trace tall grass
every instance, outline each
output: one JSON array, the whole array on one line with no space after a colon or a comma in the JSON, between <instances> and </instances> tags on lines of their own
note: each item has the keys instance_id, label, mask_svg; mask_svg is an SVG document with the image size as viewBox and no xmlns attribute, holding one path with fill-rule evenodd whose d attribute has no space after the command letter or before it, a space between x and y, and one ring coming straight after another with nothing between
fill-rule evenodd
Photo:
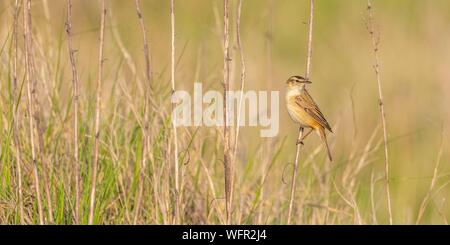
<instances>
[{"instance_id":1,"label":"tall grass","mask_svg":"<svg viewBox=\"0 0 450 245\"><path fill-rule=\"evenodd\" d=\"M449 217L449 164L448 135L445 127L448 97L448 59L444 56L450 37L445 30L448 19L445 10L450 4L442 2L377 1L374 30L382 29L382 89L388 130L386 139L380 118L378 84L373 81L373 42L360 15L368 7L366 2L352 4L340 0L314 1L314 64L308 68L316 81L310 90L335 128L330 140L336 160L330 165L319 141L315 136L301 149L293 192L291 177L295 150L297 130L280 103L280 133L273 139L260 138L258 128L227 126L229 141L225 141L223 127L181 127L173 128L170 97L175 89L191 90L194 82L202 82L204 92L210 90L227 91L219 82L228 81L230 91L235 84L237 90L284 89L286 77L307 66L308 49L304 48L309 41L309 1L272 1L268 5L249 0L228 0L228 11L221 1L172 1L107 1L108 13L96 1L0 1L0 224L287 224L307 224L389 224L391 218L395 223L446 224ZM386 180L390 183L392 216L387 209ZM385 148L389 149L389 175L386 179ZM248 111L248 100L243 96L237 106ZM241 113L237 120L248 120L247 114ZM94 154L97 150L97 166L94 170ZM267 26L267 18L271 18L272 28ZM229 159L223 152L228 145ZM225 159L232 168L224 168Z\"/></svg>"},{"instance_id":2,"label":"tall grass","mask_svg":"<svg viewBox=\"0 0 450 245\"><path fill-rule=\"evenodd\" d=\"M18 125L18 103L19 99L18 88L17 65L18 59L18 38L19 26L20 4L19 0L16 0L14 5L13 40L12 44L14 49L13 60L13 74L11 87L12 91L11 102L13 104L12 108L13 114L12 120L13 126L13 142L15 150L16 171L17 181L17 189L19 214L20 224L24 224L23 190L22 185L22 179L21 152L19 138Z\"/></svg>"},{"instance_id":3,"label":"tall grass","mask_svg":"<svg viewBox=\"0 0 450 245\"><path fill-rule=\"evenodd\" d=\"M386 188L387 202L389 218L389 223L393 224L391 201L390 191L389 168L388 139L388 135L386 123L386 119L382 88L381 79L381 73L379 51L379 39L376 35L374 27L373 9L372 4L370 0L368 0L368 8L367 6L368 14L368 27L369 33L371 37L374 54L374 70L376 75L376 79L378 88L379 103L381 119L383 128L384 151L385 169L385 174Z\"/></svg>"},{"instance_id":4,"label":"tall grass","mask_svg":"<svg viewBox=\"0 0 450 245\"><path fill-rule=\"evenodd\" d=\"M106 0L102 0L101 15L100 33L99 44L98 69L98 74L96 86L96 98L95 115L94 138L93 155L92 176L91 189L89 211L89 218L88 223L93 225L94 221L94 214L96 206L96 201L95 203L96 196L97 180L99 156L100 133L101 113L101 103L102 85L103 75L104 53L104 47L105 25L105 20L107 12L106 5Z\"/></svg>"},{"instance_id":5,"label":"tall grass","mask_svg":"<svg viewBox=\"0 0 450 245\"><path fill-rule=\"evenodd\" d=\"M35 118L38 116L36 111L35 106L36 83L34 74L33 63L32 59L33 59L32 45L33 43L31 35L32 35L32 29L31 25L32 21L31 16L31 0L24 0L23 8L24 38L25 51L24 55L25 57L26 77L27 85L28 107L28 114L29 126L32 163L33 167L33 171L35 190L37 198L38 211L39 217L39 223L44 225L44 213L42 201L39 172L38 171L38 158L36 150L35 134L36 128Z\"/></svg>"},{"instance_id":6,"label":"tall grass","mask_svg":"<svg viewBox=\"0 0 450 245\"><path fill-rule=\"evenodd\" d=\"M68 49L72 72L73 95L73 112L74 116L73 123L73 153L74 155L73 160L73 164L75 179L75 205L74 209L75 223L79 224L80 218L80 195L81 190L80 181L79 152L78 129L78 110L79 104L78 81L78 74L76 62L75 57L75 51L73 47L72 40L72 0L67 0L67 13L66 30L67 36Z\"/></svg>"},{"instance_id":7,"label":"tall grass","mask_svg":"<svg viewBox=\"0 0 450 245\"><path fill-rule=\"evenodd\" d=\"M149 100L152 77L150 62L150 53L149 48L146 28L144 23L144 19L142 13L140 0L136 0L135 3L136 7L136 11L139 19L139 23L141 30L143 39L144 49L143 49L145 61L145 79L144 110L144 122L142 134L142 162L140 168L139 187L138 196L136 199L136 209L133 223L136 224L138 220L140 212L144 186L146 167L147 169L147 160L149 145L149 106Z\"/></svg>"}]
</instances>

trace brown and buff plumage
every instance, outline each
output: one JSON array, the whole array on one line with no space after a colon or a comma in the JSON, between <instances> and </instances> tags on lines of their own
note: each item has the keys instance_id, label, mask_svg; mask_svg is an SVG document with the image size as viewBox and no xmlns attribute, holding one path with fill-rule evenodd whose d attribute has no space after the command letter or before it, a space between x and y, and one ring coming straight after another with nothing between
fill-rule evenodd
<instances>
[{"instance_id":1,"label":"brown and buff plumage","mask_svg":"<svg viewBox=\"0 0 450 245\"><path fill-rule=\"evenodd\" d=\"M290 116L295 122L299 123L302 128L307 128L312 129L300 139L299 139L298 143L302 143L303 139L307 137L311 131L316 131L326 147L329 159L332 161L331 153L327 142L326 135L326 130L332 131L330 126L325 117L311 96L303 85L311 82L299 76L292 76L287 82L288 86L288 90L286 97L287 108Z\"/></svg>"}]
</instances>

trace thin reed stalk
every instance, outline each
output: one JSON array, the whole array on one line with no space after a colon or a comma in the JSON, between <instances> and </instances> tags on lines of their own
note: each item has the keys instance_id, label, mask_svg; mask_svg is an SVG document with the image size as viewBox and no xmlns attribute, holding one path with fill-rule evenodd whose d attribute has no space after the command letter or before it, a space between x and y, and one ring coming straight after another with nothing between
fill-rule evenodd
<instances>
[{"instance_id":1,"label":"thin reed stalk","mask_svg":"<svg viewBox=\"0 0 450 245\"><path fill-rule=\"evenodd\" d=\"M309 80L311 75L311 70L312 62L311 64L312 54L312 47L313 31L314 11L314 0L310 0L310 7L309 26L308 31L309 29L308 38L308 49L306 66L306 70L305 75L306 73L306 79Z\"/></svg>"},{"instance_id":2,"label":"thin reed stalk","mask_svg":"<svg viewBox=\"0 0 450 245\"><path fill-rule=\"evenodd\" d=\"M100 41L99 45L98 68L98 76L96 90L96 103L95 124L95 128L93 156L92 179L92 183L90 197L89 215L88 220L88 224L93 224L94 220L95 202L96 192L97 176L97 172L98 166L100 133L101 107L101 91L103 75L103 65L104 61L103 54L104 42L105 20L107 12L106 4L106 0L102 0L101 24L100 29Z\"/></svg>"},{"instance_id":3,"label":"thin reed stalk","mask_svg":"<svg viewBox=\"0 0 450 245\"><path fill-rule=\"evenodd\" d=\"M294 165L293 173L291 183L291 191L290 195L288 213L287 224L291 224L291 220L293 207L293 201L295 197L296 186L296 182L298 170L298 164L300 153L300 149L301 151L302 144L298 144L297 147L295 160ZM303 135L303 128L299 128L299 132L298 139L301 139Z\"/></svg>"},{"instance_id":4,"label":"thin reed stalk","mask_svg":"<svg viewBox=\"0 0 450 245\"><path fill-rule=\"evenodd\" d=\"M34 181L37 201L38 210L39 224L44 225L44 218L40 187L40 182L38 169L37 162L36 145L35 138L35 124L34 103L35 87L34 89L33 79L32 58L31 48L32 42L32 30L31 26L32 22L31 17L31 0L24 0L23 8L24 28L25 70L26 75L25 78L27 82L28 111L29 120L30 138L31 154L32 160Z\"/></svg>"},{"instance_id":5,"label":"thin reed stalk","mask_svg":"<svg viewBox=\"0 0 450 245\"><path fill-rule=\"evenodd\" d=\"M234 174L231 144L230 125L228 125L228 107L227 94L229 90L230 86L230 60L231 62L229 47L229 0L224 0L224 37L223 43L224 57L223 80L224 96L223 113L224 127L223 132L224 154L224 164L225 186L226 214L226 223L231 225L232 221L232 213L233 191Z\"/></svg>"},{"instance_id":6,"label":"thin reed stalk","mask_svg":"<svg viewBox=\"0 0 450 245\"><path fill-rule=\"evenodd\" d=\"M75 172L75 223L78 224L80 223L80 201L81 191L80 174L79 157L78 124L78 109L79 103L78 80L78 75L75 56L75 52L77 52L73 49L72 38L72 0L67 0L67 11L66 30L68 41L68 49L71 67L72 73L72 82L73 86L72 90L73 102L73 116L74 114L73 123L73 145L74 149L73 158L73 165Z\"/></svg>"},{"instance_id":7,"label":"thin reed stalk","mask_svg":"<svg viewBox=\"0 0 450 245\"><path fill-rule=\"evenodd\" d=\"M239 51L240 60L241 64L240 85L240 95L238 107L237 111L237 118L235 134L235 138L233 154L233 161L236 162L236 155L237 151L240 127L241 113L242 104L243 96L243 92L245 85L246 72L246 68L244 54L242 46L241 37L241 28L240 30L241 22L241 16L243 0L239 0L239 2L237 14L236 29L237 41L237 47Z\"/></svg>"},{"instance_id":8,"label":"thin reed stalk","mask_svg":"<svg viewBox=\"0 0 450 245\"><path fill-rule=\"evenodd\" d=\"M11 88L12 88L13 118L13 136L15 148L16 170L18 190L18 204L20 220L20 224L25 224L24 217L23 197L22 174L21 149L19 139L18 113L19 97L17 91L17 72L18 50L18 36L20 8L20 4L19 0L15 0L14 18L13 35L13 45L14 49L13 66L13 76Z\"/></svg>"},{"instance_id":9,"label":"thin reed stalk","mask_svg":"<svg viewBox=\"0 0 450 245\"><path fill-rule=\"evenodd\" d=\"M172 120L173 133L174 147L174 162L175 196L176 201L175 206L175 216L174 223L180 223L180 203L179 196L180 198L179 171L178 146L178 136L176 122L176 113L174 113ZM175 21L174 4L174 0L171 0L171 6L170 10L171 18L171 88L172 96L175 92L176 87L175 84L175 67L176 63L175 58ZM172 102L172 110L174 105Z\"/></svg>"},{"instance_id":10,"label":"thin reed stalk","mask_svg":"<svg viewBox=\"0 0 450 245\"><path fill-rule=\"evenodd\" d=\"M149 128L149 97L151 87L152 75L150 62L149 45L148 46L147 31L144 22L144 20L140 6L141 4L140 0L135 1L137 15L138 17L144 45L145 70L146 80L144 91L144 120L142 142L142 159L140 171L140 177L138 189L138 196L136 200L135 209L135 213L133 221L133 224L137 224L140 212L143 193L144 187L145 176L145 172L147 167L147 157L149 149L148 140L149 142L149 134L148 136Z\"/></svg>"},{"instance_id":11,"label":"thin reed stalk","mask_svg":"<svg viewBox=\"0 0 450 245\"><path fill-rule=\"evenodd\" d=\"M305 76L309 81L310 77L311 69L312 47L313 30L314 10L314 0L310 0L310 6L309 25L307 51L306 70L306 74ZM297 144L297 147L293 173L291 181L291 191L290 195L288 213L287 224L291 224L291 220L294 198L295 200L296 183L296 179L298 171L298 164L300 153L301 147L302 149L302 144ZM301 139L303 135L303 128L300 128L299 131L298 139Z\"/></svg>"},{"instance_id":12,"label":"thin reed stalk","mask_svg":"<svg viewBox=\"0 0 450 245\"><path fill-rule=\"evenodd\" d=\"M367 8L368 14L368 20L367 27L371 38L374 54L374 69L376 76L376 80L378 88L379 104L380 109L380 113L383 129L384 150L385 170L385 176L386 188L387 202L389 218L389 224L393 224L392 212L391 203L390 189L389 170L389 165L388 142L388 136L386 122L386 118L384 104L382 89L381 78L380 64L379 51L379 37L375 36L374 20L373 15L372 4L371 0L368 0L368 4Z\"/></svg>"},{"instance_id":13,"label":"thin reed stalk","mask_svg":"<svg viewBox=\"0 0 450 245\"><path fill-rule=\"evenodd\" d=\"M376 208L374 195L375 191L375 181L376 183L374 176L374 172L372 169L371 173L370 186L370 200L371 208L372 224L374 225L378 224L376 212Z\"/></svg>"}]
</instances>

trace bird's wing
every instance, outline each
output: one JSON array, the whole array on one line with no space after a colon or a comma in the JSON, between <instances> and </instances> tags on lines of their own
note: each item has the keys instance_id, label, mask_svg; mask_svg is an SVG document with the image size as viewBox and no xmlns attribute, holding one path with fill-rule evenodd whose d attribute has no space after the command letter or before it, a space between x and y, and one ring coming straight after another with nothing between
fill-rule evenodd
<instances>
[{"instance_id":1,"label":"bird's wing","mask_svg":"<svg viewBox=\"0 0 450 245\"><path fill-rule=\"evenodd\" d=\"M301 93L299 95L295 96L295 101L297 105L304 109L313 119L323 127L327 129L332 133L332 129L317 105L309 94L306 89L302 89Z\"/></svg>"}]
</instances>

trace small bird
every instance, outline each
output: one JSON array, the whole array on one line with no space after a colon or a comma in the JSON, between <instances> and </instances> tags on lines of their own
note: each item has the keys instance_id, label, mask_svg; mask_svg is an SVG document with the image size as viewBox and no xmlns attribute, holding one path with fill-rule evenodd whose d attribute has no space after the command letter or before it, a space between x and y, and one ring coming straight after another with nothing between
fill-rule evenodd
<instances>
[{"instance_id":1,"label":"small bird","mask_svg":"<svg viewBox=\"0 0 450 245\"><path fill-rule=\"evenodd\" d=\"M326 137L326 130L333 131L323 114L306 89L304 84L309 84L312 82L301 76L292 76L287 81L287 86L286 101L287 109L292 120L300 124L301 136L297 141L297 144L303 144L303 140L313 131L316 131L320 137L326 148L330 161L333 161ZM306 128L311 129L307 133L303 135L303 130Z\"/></svg>"}]
</instances>

